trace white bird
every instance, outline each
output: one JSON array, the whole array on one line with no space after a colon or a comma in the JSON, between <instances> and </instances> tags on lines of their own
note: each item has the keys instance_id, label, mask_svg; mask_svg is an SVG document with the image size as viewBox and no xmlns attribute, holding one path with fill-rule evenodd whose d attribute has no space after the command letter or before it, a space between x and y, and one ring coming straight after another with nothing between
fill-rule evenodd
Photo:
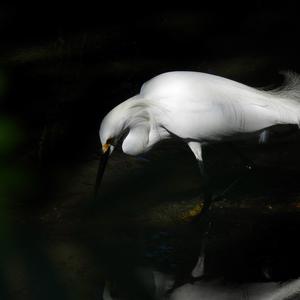
<instances>
[{"instance_id":1,"label":"white bird","mask_svg":"<svg viewBox=\"0 0 300 300\"><path fill-rule=\"evenodd\" d=\"M202 167L202 147L206 144L245 138L254 133L258 135L258 142L265 142L267 135L266 129L274 125L283 124L295 124L299 126L300 120L300 77L294 73L285 73L287 83L279 89L269 91L258 89L218 76L197 72L175 71L159 75L143 84L139 94L121 103L110 111L103 119L99 132L103 153L111 154L117 143L122 139L122 149L124 153L131 155L138 155L149 151L154 145L160 141L174 137L179 138L188 144L198 162ZM103 162L100 173L98 177L102 177L105 167Z\"/></svg>"},{"instance_id":2,"label":"white bird","mask_svg":"<svg viewBox=\"0 0 300 300\"><path fill-rule=\"evenodd\" d=\"M104 117L99 131L103 154L99 166L96 183L96 197L108 158L114 149L117 143L122 141L122 149L124 153L131 155L139 155L148 151L160 141L174 137L181 139L190 147L203 172L202 146L207 144L246 138L251 134L257 134L257 142L265 142L268 128L274 125L283 124L295 124L299 126L300 120L300 78L295 73L286 73L286 83L279 89L267 91L258 89L221 77L203 73L195 72L176 71L165 73L155 77L144 84L141 89L139 94L123 102L114 108ZM193 272L196 276L203 274L204 255L201 255ZM203 212L208 209L212 200L211 191L204 191L204 205Z\"/></svg>"},{"instance_id":3,"label":"white bird","mask_svg":"<svg viewBox=\"0 0 300 300\"><path fill-rule=\"evenodd\" d=\"M103 153L100 163L96 183L96 197L108 157L113 151L118 142L122 142L122 151L129 155L139 155L148 151L160 141L174 137L178 138L187 143L203 171L202 147L207 144L246 138L256 133L258 142L265 142L267 135L267 129L272 126L282 124L293 124L300 126L300 78L295 73L286 73L286 82L281 88L269 91L253 88L237 82L217 76L203 73L195 72L176 71L165 73L155 77L144 84L141 89L139 94L123 102L111 110L103 119L99 132ZM204 257L202 253L193 272L197 276L204 273ZM204 190L204 205L203 212L208 209L212 200L211 193ZM205 249L205 240L203 244Z\"/></svg>"}]
</instances>

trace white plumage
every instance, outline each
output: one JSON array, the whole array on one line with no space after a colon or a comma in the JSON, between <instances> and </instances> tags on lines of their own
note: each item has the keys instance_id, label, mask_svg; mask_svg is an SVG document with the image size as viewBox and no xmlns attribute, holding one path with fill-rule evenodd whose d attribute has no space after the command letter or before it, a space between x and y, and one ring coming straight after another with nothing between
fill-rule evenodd
<instances>
[{"instance_id":1,"label":"white plumage","mask_svg":"<svg viewBox=\"0 0 300 300\"><path fill-rule=\"evenodd\" d=\"M103 174L108 155L113 151L115 145L123 138L122 149L128 155L138 155L148 151L153 145L162 140L174 137L180 138L188 144L201 166L202 158L202 146L208 143L246 138L250 135L257 134L257 142L266 142L269 127L282 124L300 124L300 80L297 74L286 73L286 82L281 88L269 91L253 88L225 78L198 72L170 72L159 75L150 80L143 85L139 94L123 102L110 111L103 120L99 132L104 154L102 167L100 162L96 185L96 191ZM199 285L187 285L179 288L170 299L197 299L205 293L205 285L199 283ZM240 295L244 288L234 291L236 297L234 298L231 290L222 289L212 299L224 299L224 293L228 293L228 299L240 299ZM204 250L193 273L202 274L204 269ZM278 288L278 293L269 297L260 297L252 299L283 299L280 294L282 290ZM211 201L211 194L206 192L204 207L208 208ZM246 287L247 292L257 291L257 287ZM294 289L294 285L287 285L287 290ZM295 286L299 291L299 280Z\"/></svg>"},{"instance_id":2,"label":"white plumage","mask_svg":"<svg viewBox=\"0 0 300 300\"><path fill-rule=\"evenodd\" d=\"M125 153L131 155L136 155L146 152L159 141L176 136L186 141L197 159L202 162L201 146L208 143L245 138L252 133L258 134L258 141L264 142L267 136L265 129L271 126L281 124L300 124L300 81L297 75L292 73L286 73L287 82L279 89L269 91L256 89L240 83L214 75L196 72L177 71L162 74L151 79L142 86L139 94L125 101L117 106L106 115L102 122L100 130L100 137L102 145L107 143L112 144L110 152L123 134L127 133L121 147Z\"/></svg>"}]
</instances>

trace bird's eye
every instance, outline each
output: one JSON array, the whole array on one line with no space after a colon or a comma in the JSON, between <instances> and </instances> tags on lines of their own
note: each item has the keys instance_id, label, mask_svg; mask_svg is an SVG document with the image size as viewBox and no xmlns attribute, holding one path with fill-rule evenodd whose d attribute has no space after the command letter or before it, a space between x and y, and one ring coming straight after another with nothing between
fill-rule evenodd
<instances>
[{"instance_id":1,"label":"bird's eye","mask_svg":"<svg viewBox=\"0 0 300 300\"><path fill-rule=\"evenodd\" d=\"M107 138L106 144L113 145L114 145L113 142L114 144L114 139L113 138L109 138L108 140Z\"/></svg>"},{"instance_id":2,"label":"bird's eye","mask_svg":"<svg viewBox=\"0 0 300 300\"><path fill-rule=\"evenodd\" d=\"M106 144L108 144L116 147L118 143L119 144L122 143L124 139L125 139L129 132L129 130L128 129L123 132L122 133L119 137L115 138L108 138L106 142Z\"/></svg>"}]
</instances>

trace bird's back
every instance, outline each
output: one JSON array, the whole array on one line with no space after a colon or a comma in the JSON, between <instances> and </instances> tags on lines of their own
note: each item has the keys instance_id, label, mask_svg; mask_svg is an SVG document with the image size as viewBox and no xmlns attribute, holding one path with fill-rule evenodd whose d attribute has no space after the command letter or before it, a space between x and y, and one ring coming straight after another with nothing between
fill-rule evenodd
<instances>
[{"instance_id":1,"label":"bird's back","mask_svg":"<svg viewBox=\"0 0 300 300\"><path fill-rule=\"evenodd\" d=\"M254 132L273 125L280 124L298 124L300 107L299 102L282 95L256 89L240 83L218 76L197 72L168 72L155 77L147 82L143 85L140 93L143 98L148 100L161 109L160 122L173 133L183 138L188 138L201 140L217 140L232 136L236 134Z\"/></svg>"},{"instance_id":2,"label":"bird's back","mask_svg":"<svg viewBox=\"0 0 300 300\"><path fill-rule=\"evenodd\" d=\"M257 90L248 86L226 78L210 74L200 72L184 71L174 71L161 74L144 83L141 89L141 94L146 95L153 97L169 97L172 95L194 95L207 89L213 89L216 91L226 87L227 91L236 92L239 90L246 90L250 92L257 92Z\"/></svg>"}]
</instances>

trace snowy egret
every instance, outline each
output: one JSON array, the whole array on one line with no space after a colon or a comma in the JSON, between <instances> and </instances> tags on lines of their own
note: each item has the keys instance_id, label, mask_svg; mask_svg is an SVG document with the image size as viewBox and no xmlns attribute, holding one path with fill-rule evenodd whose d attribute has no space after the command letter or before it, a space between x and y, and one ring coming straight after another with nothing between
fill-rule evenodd
<instances>
[{"instance_id":1,"label":"snowy egret","mask_svg":"<svg viewBox=\"0 0 300 300\"><path fill-rule=\"evenodd\" d=\"M194 154L203 173L202 147L207 144L223 141L231 141L246 138L251 134L257 134L258 142L265 142L267 138L268 128L274 125L283 124L295 124L299 126L300 118L300 80L298 75L294 73L285 73L286 81L281 88L269 91L258 89L221 77L199 72L175 71L159 75L150 80L143 85L139 94L123 102L111 110L103 119L99 132L104 158L99 167L96 192L100 183L108 157L113 151L117 143L122 140L122 149L124 153L135 156L148 151L158 142L169 138L176 137L186 142ZM205 200L205 207L209 206L211 196L207 196Z\"/></svg>"},{"instance_id":2,"label":"snowy egret","mask_svg":"<svg viewBox=\"0 0 300 300\"><path fill-rule=\"evenodd\" d=\"M218 76L196 72L177 71L162 74L155 77L144 84L141 89L139 94L123 102L111 110L104 118L101 124L99 133L103 152L99 167L96 184L96 196L108 158L118 143L122 143L122 149L125 154L136 156L148 151L158 142L174 137L183 140L190 148L199 164L204 180L207 180L203 167L202 148L206 144L243 139L253 136L257 136L257 141L261 143L266 141L269 128L275 125L286 124L300 125L300 79L298 75L293 73L285 73L286 81L282 87L274 90L266 90L258 89ZM198 262L192 273L192 277L201 277L204 272L204 263L205 237ZM204 206L202 212L206 212L212 200L212 194L206 181L204 188ZM205 234L208 234L209 227Z\"/></svg>"}]
</instances>

